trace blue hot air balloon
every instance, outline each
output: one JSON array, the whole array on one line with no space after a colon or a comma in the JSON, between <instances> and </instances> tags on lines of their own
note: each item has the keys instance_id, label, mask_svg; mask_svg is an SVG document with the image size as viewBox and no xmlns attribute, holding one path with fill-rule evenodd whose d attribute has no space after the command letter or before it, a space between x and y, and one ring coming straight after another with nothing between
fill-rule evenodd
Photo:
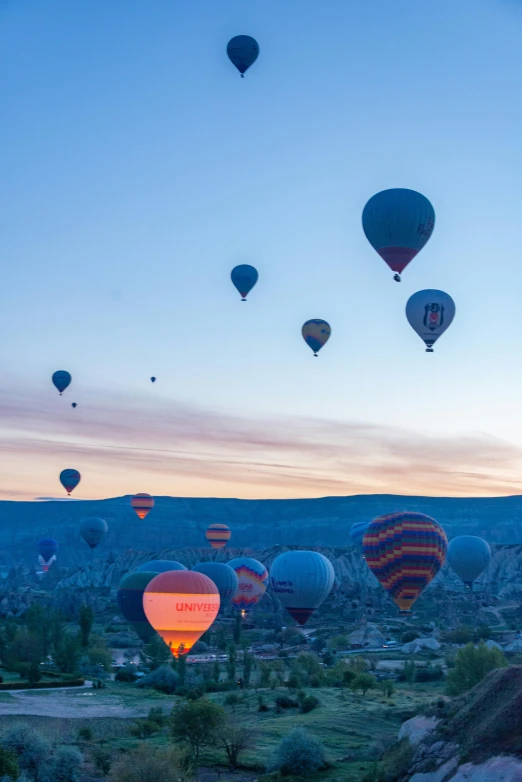
<instances>
[{"instance_id":1,"label":"blue hot air balloon","mask_svg":"<svg viewBox=\"0 0 522 782\"><path fill-rule=\"evenodd\" d=\"M319 351L326 343L329 339L331 334L331 327L325 320L319 319L312 319L305 322L302 327L302 335L306 343L311 349L316 357L317 357Z\"/></svg>"},{"instance_id":2,"label":"blue hot air balloon","mask_svg":"<svg viewBox=\"0 0 522 782\"><path fill-rule=\"evenodd\" d=\"M350 538L352 545L356 546L362 553L363 545L363 541L364 535L369 526L371 522L358 522L353 525L350 530Z\"/></svg>"},{"instance_id":3,"label":"blue hot air balloon","mask_svg":"<svg viewBox=\"0 0 522 782\"><path fill-rule=\"evenodd\" d=\"M52 381L55 386L62 396L63 391L70 385L71 381L71 376L69 372L63 370L55 371L52 377Z\"/></svg>"},{"instance_id":4,"label":"blue hot air balloon","mask_svg":"<svg viewBox=\"0 0 522 782\"><path fill-rule=\"evenodd\" d=\"M447 554L447 561L456 574L461 579L468 590L472 590L473 583L488 566L491 560L491 550L489 544L483 539L479 537L465 535L454 538L449 542Z\"/></svg>"},{"instance_id":5,"label":"blue hot air balloon","mask_svg":"<svg viewBox=\"0 0 522 782\"><path fill-rule=\"evenodd\" d=\"M242 297L242 301L246 301L246 297L258 280L258 271L251 265L244 264L234 267L231 273L231 278L232 282Z\"/></svg>"},{"instance_id":6,"label":"blue hot air balloon","mask_svg":"<svg viewBox=\"0 0 522 782\"><path fill-rule=\"evenodd\" d=\"M81 479L80 473L75 469L64 469L60 474L59 479L62 485L66 490L69 495L79 483Z\"/></svg>"},{"instance_id":7,"label":"blue hot air balloon","mask_svg":"<svg viewBox=\"0 0 522 782\"><path fill-rule=\"evenodd\" d=\"M108 526L105 520L97 517L83 519L80 529L80 532L83 538L91 549L92 550L98 546L104 539L108 531Z\"/></svg>"},{"instance_id":8,"label":"blue hot air balloon","mask_svg":"<svg viewBox=\"0 0 522 782\"><path fill-rule=\"evenodd\" d=\"M137 568L137 572L153 572L157 574L165 572L180 570L188 570L185 566L176 561L164 560L152 560L141 565Z\"/></svg>"},{"instance_id":9,"label":"blue hot air balloon","mask_svg":"<svg viewBox=\"0 0 522 782\"><path fill-rule=\"evenodd\" d=\"M406 314L409 324L424 342L426 346L426 352L433 352L433 344L442 335L452 322L455 314L455 304L450 295L442 291L433 289L425 289L417 292L410 297L406 305Z\"/></svg>"},{"instance_id":10,"label":"blue hot air balloon","mask_svg":"<svg viewBox=\"0 0 522 782\"><path fill-rule=\"evenodd\" d=\"M232 599L237 591L238 583L238 578L235 571L227 564L216 562L203 562L196 565L193 570L209 577L214 583L219 591L221 602L221 607L225 607L231 604Z\"/></svg>"},{"instance_id":11,"label":"blue hot air balloon","mask_svg":"<svg viewBox=\"0 0 522 782\"><path fill-rule=\"evenodd\" d=\"M154 629L148 621L143 608L143 595L146 587L158 574L155 572L141 572L127 573L120 582L116 595L119 608L124 617L132 626L140 638L145 642L150 641L156 634Z\"/></svg>"},{"instance_id":12,"label":"blue hot air balloon","mask_svg":"<svg viewBox=\"0 0 522 782\"><path fill-rule=\"evenodd\" d=\"M323 602L331 591L335 579L333 565L324 555L313 551L296 551L286 552L275 558L270 570L270 581L271 589L294 620L303 626L313 613Z\"/></svg>"},{"instance_id":13,"label":"blue hot air balloon","mask_svg":"<svg viewBox=\"0 0 522 782\"><path fill-rule=\"evenodd\" d=\"M44 572L47 572L52 564L56 559L56 555L59 547L57 541L54 539L48 538L44 538L39 541L38 547L39 551L39 562Z\"/></svg>"},{"instance_id":14,"label":"blue hot air balloon","mask_svg":"<svg viewBox=\"0 0 522 782\"><path fill-rule=\"evenodd\" d=\"M243 78L246 71L255 61L259 54L259 46L256 40L250 36L246 35L238 35L231 39L227 46L227 53L229 58L238 70Z\"/></svg>"},{"instance_id":15,"label":"blue hot air balloon","mask_svg":"<svg viewBox=\"0 0 522 782\"><path fill-rule=\"evenodd\" d=\"M395 273L394 279L400 282L400 274L411 260L415 257L428 241L433 231L435 222L435 212L429 200L423 195L413 190L397 188L382 191L373 196L364 207L362 219L364 233L372 246Z\"/></svg>"}]
</instances>

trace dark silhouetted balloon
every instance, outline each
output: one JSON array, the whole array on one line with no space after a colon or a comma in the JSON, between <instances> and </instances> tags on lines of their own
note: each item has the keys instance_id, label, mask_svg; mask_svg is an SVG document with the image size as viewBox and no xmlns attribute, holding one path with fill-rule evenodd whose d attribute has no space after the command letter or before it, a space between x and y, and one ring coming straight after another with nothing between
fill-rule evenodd
<instances>
[{"instance_id":1,"label":"dark silhouetted balloon","mask_svg":"<svg viewBox=\"0 0 522 782\"><path fill-rule=\"evenodd\" d=\"M429 200L423 195L413 190L397 188L382 191L373 196L364 207L362 219L364 233L372 246L395 274L395 279L400 282L400 274L425 245L433 232L435 221L435 212Z\"/></svg>"},{"instance_id":2,"label":"dark silhouetted balloon","mask_svg":"<svg viewBox=\"0 0 522 782\"><path fill-rule=\"evenodd\" d=\"M241 296L243 301L246 301L246 297L258 280L258 271L251 265L244 264L234 267L231 273L231 279L234 286L237 289Z\"/></svg>"},{"instance_id":3,"label":"dark silhouetted balloon","mask_svg":"<svg viewBox=\"0 0 522 782\"><path fill-rule=\"evenodd\" d=\"M152 383L155 383L156 381L156 377L151 377L150 379Z\"/></svg>"},{"instance_id":4,"label":"dark silhouetted balloon","mask_svg":"<svg viewBox=\"0 0 522 782\"><path fill-rule=\"evenodd\" d=\"M77 470L73 469L64 469L60 474L59 479L62 485L70 496L71 493L79 483L81 479L81 475Z\"/></svg>"},{"instance_id":5,"label":"dark silhouetted balloon","mask_svg":"<svg viewBox=\"0 0 522 782\"><path fill-rule=\"evenodd\" d=\"M182 570L188 570L185 566L176 561L164 560L152 560L141 565L137 568L137 572L144 572L142 571L159 573Z\"/></svg>"},{"instance_id":6,"label":"dark silhouetted balloon","mask_svg":"<svg viewBox=\"0 0 522 782\"><path fill-rule=\"evenodd\" d=\"M454 538L449 542L447 554L447 560L449 564L454 571L464 583L467 589L471 590L474 582L488 566L491 560L491 550L489 544L481 537L465 535Z\"/></svg>"},{"instance_id":7,"label":"dark silhouetted balloon","mask_svg":"<svg viewBox=\"0 0 522 782\"><path fill-rule=\"evenodd\" d=\"M96 548L104 539L108 531L108 526L104 519L96 517L91 518L87 518L82 521L80 528L80 532L82 536L91 549Z\"/></svg>"},{"instance_id":8,"label":"dark silhouetted balloon","mask_svg":"<svg viewBox=\"0 0 522 782\"><path fill-rule=\"evenodd\" d=\"M311 319L304 323L302 327L302 335L305 341L314 353L314 357L318 355L318 351L324 346L329 339L331 334L331 327L325 320L319 319Z\"/></svg>"},{"instance_id":9,"label":"dark silhouetted balloon","mask_svg":"<svg viewBox=\"0 0 522 782\"><path fill-rule=\"evenodd\" d=\"M259 46L256 40L250 36L246 35L238 35L231 39L227 46L227 53L229 58L238 70L243 78L246 71L255 61L259 54Z\"/></svg>"},{"instance_id":10,"label":"dark silhouetted balloon","mask_svg":"<svg viewBox=\"0 0 522 782\"><path fill-rule=\"evenodd\" d=\"M71 376L69 372L62 370L54 372L52 377L52 381L56 388L57 388L61 395L71 382Z\"/></svg>"},{"instance_id":11,"label":"dark silhouetted balloon","mask_svg":"<svg viewBox=\"0 0 522 782\"><path fill-rule=\"evenodd\" d=\"M272 564L270 571L270 583L271 589L294 620L300 625L304 625L317 608L322 604L331 591L335 578L333 566L325 556L317 552L296 550L284 552L277 557Z\"/></svg>"},{"instance_id":12,"label":"dark silhouetted balloon","mask_svg":"<svg viewBox=\"0 0 522 782\"><path fill-rule=\"evenodd\" d=\"M57 541L54 539L48 538L44 538L39 541L38 547L39 551L39 563L44 573L47 572L52 564L56 560L56 556L59 547Z\"/></svg>"},{"instance_id":13,"label":"dark silhouetted balloon","mask_svg":"<svg viewBox=\"0 0 522 782\"><path fill-rule=\"evenodd\" d=\"M387 590L398 607L405 612L410 611L412 606L425 588L437 574L445 560L447 545L447 537L441 525L432 518L424 514L415 512L396 512L374 519L368 528L363 538L363 551L368 566L382 585Z\"/></svg>"},{"instance_id":14,"label":"dark silhouetted balloon","mask_svg":"<svg viewBox=\"0 0 522 782\"><path fill-rule=\"evenodd\" d=\"M157 573L151 572L136 572L125 575L121 581L118 588L116 597L119 608L123 616L131 625L141 640L148 642L156 635L155 631L147 619L143 606L143 596L145 589L152 579L156 577Z\"/></svg>"},{"instance_id":15,"label":"dark silhouetted balloon","mask_svg":"<svg viewBox=\"0 0 522 782\"><path fill-rule=\"evenodd\" d=\"M196 565L192 571L202 573L211 579L214 583L219 591L221 602L221 607L224 608L229 606L237 590L238 584L238 579L235 571L227 564L216 562L204 562Z\"/></svg>"},{"instance_id":16,"label":"dark silhouetted balloon","mask_svg":"<svg viewBox=\"0 0 522 782\"><path fill-rule=\"evenodd\" d=\"M73 402L71 406L74 408L78 407L77 406L77 403Z\"/></svg>"}]
</instances>

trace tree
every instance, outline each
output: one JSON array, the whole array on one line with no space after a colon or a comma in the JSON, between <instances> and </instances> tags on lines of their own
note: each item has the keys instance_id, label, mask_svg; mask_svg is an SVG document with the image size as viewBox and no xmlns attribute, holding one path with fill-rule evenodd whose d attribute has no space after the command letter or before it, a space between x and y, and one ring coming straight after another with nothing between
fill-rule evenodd
<instances>
[{"instance_id":1,"label":"tree","mask_svg":"<svg viewBox=\"0 0 522 782\"><path fill-rule=\"evenodd\" d=\"M81 752L74 747L68 746L62 746L57 748L52 757L51 766L49 777L55 782L76 782L79 778L83 762L83 758Z\"/></svg>"},{"instance_id":2,"label":"tree","mask_svg":"<svg viewBox=\"0 0 522 782\"><path fill-rule=\"evenodd\" d=\"M217 649L222 652L225 652L227 648L227 635L225 626L219 626L219 628L217 629L215 641Z\"/></svg>"},{"instance_id":3,"label":"tree","mask_svg":"<svg viewBox=\"0 0 522 782\"><path fill-rule=\"evenodd\" d=\"M91 676L103 677L111 672L112 668L112 654L106 643L105 639L98 635L90 635L90 644L81 662L81 667L82 673Z\"/></svg>"},{"instance_id":4,"label":"tree","mask_svg":"<svg viewBox=\"0 0 522 782\"><path fill-rule=\"evenodd\" d=\"M29 668L27 678L30 685L36 684L41 678L41 673L40 668L37 662L32 662Z\"/></svg>"},{"instance_id":5,"label":"tree","mask_svg":"<svg viewBox=\"0 0 522 782\"><path fill-rule=\"evenodd\" d=\"M18 630L12 640L6 646L4 653L4 664L8 670L18 670L21 663L29 664L34 663L39 664L43 657L43 649L38 635L25 628Z\"/></svg>"},{"instance_id":6,"label":"tree","mask_svg":"<svg viewBox=\"0 0 522 782\"><path fill-rule=\"evenodd\" d=\"M248 687L250 683L251 674L254 661L254 655L244 650L243 657L243 678L244 686Z\"/></svg>"},{"instance_id":7,"label":"tree","mask_svg":"<svg viewBox=\"0 0 522 782\"><path fill-rule=\"evenodd\" d=\"M110 751L100 745L94 748L92 756L96 769L104 776L108 775L111 769L112 763L112 755Z\"/></svg>"},{"instance_id":8,"label":"tree","mask_svg":"<svg viewBox=\"0 0 522 782\"><path fill-rule=\"evenodd\" d=\"M268 772L278 771L284 776L293 775L307 777L325 767L325 758L324 749L321 743L301 728L295 728L283 739L274 753L268 765Z\"/></svg>"},{"instance_id":9,"label":"tree","mask_svg":"<svg viewBox=\"0 0 522 782\"><path fill-rule=\"evenodd\" d=\"M215 745L218 731L222 728L225 718L225 712L221 706L205 698L194 701L188 701L174 709L171 716L171 731L174 738L185 742L190 746L193 757L198 761L201 747Z\"/></svg>"},{"instance_id":10,"label":"tree","mask_svg":"<svg viewBox=\"0 0 522 782\"><path fill-rule=\"evenodd\" d=\"M160 692L171 694L179 687L179 677L176 671L174 671L170 665L162 665L161 667L157 668L143 678L138 683L139 688L147 687L151 687Z\"/></svg>"},{"instance_id":11,"label":"tree","mask_svg":"<svg viewBox=\"0 0 522 782\"><path fill-rule=\"evenodd\" d=\"M401 680L412 684L416 681L417 667L413 660L406 660L403 665L403 669L400 676Z\"/></svg>"},{"instance_id":12,"label":"tree","mask_svg":"<svg viewBox=\"0 0 522 782\"><path fill-rule=\"evenodd\" d=\"M236 673L237 653L237 649L235 644L230 644L228 652L228 658L227 665L228 679L231 684L234 685L236 684Z\"/></svg>"},{"instance_id":13,"label":"tree","mask_svg":"<svg viewBox=\"0 0 522 782\"><path fill-rule=\"evenodd\" d=\"M348 646L348 637L345 635L340 635L334 637L328 640L327 647L330 651L336 652L345 650Z\"/></svg>"},{"instance_id":14,"label":"tree","mask_svg":"<svg viewBox=\"0 0 522 782\"><path fill-rule=\"evenodd\" d=\"M389 698L395 693L395 688L392 679L386 679L381 681L379 686L382 692L385 697Z\"/></svg>"},{"instance_id":15,"label":"tree","mask_svg":"<svg viewBox=\"0 0 522 782\"><path fill-rule=\"evenodd\" d=\"M244 751L255 747L257 738L256 733L251 725L247 726L233 719L228 719L222 726L219 732L219 738L225 750L230 766L234 769L238 767L239 757Z\"/></svg>"},{"instance_id":16,"label":"tree","mask_svg":"<svg viewBox=\"0 0 522 782\"><path fill-rule=\"evenodd\" d=\"M94 613L92 607L87 605L82 605L79 612L79 624L81 636L81 644L84 648L89 646L89 640L94 621Z\"/></svg>"},{"instance_id":17,"label":"tree","mask_svg":"<svg viewBox=\"0 0 522 782\"><path fill-rule=\"evenodd\" d=\"M177 658L175 658L175 669L178 675L179 679L179 683L181 687L185 686L186 677L187 669L187 659L186 655L184 651L184 646L180 645L179 654Z\"/></svg>"},{"instance_id":18,"label":"tree","mask_svg":"<svg viewBox=\"0 0 522 782\"><path fill-rule=\"evenodd\" d=\"M148 644L145 645L140 653L140 658L143 664L147 666L152 671L158 668L171 660L172 654L169 648L161 638L157 635L155 635Z\"/></svg>"},{"instance_id":19,"label":"tree","mask_svg":"<svg viewBox=\"0 0 522 782\"><path fill-rule=\"evenodd\" d=\"M169 782L188 782L193 778L190 772L190 761L185 751L178 747L158 748L154 749L148 744L142 744L138 749L126 752L120 756L112 768L111 779L115 782Z\"/></svg>"},{"instance_id":20,"label":"tree","mask_svg":"<svg viewBox=\"0 0 522 782\"><path fill-rule=\"evenodd\" d=\"M19 768L16 756L15 754L0 747L0 778L2 779L9 778L13 780L17 780L19 776Z\"/></svg>"},{"instance_id":21,"label":"tree","mask_svg":"<svg viewBox=\"0 0 522 782\"><path fill-rule=\"evenodd\" d=\"M24 723L17 723L10 728L0 737L0 743L3 749L17 757L20 770L25 771L33 782L42 782L47 776L47 759L50 754L50 747L48 743L35 729Z\"/></svg>"},{"instance_id":22,"label":"tree","mask_svg":"<svg viewBox=\"0 0 522 782\"><path fill-rule=\"evenodd\" d=\"M376 679L373 675L366 673L359 673L351 683L352 688L356 691L360 689L365 696L369 689L373 689L376 685Z\"/></svg>"},{"instance_id":23,"label":"tree","mask_svg":"<svg viewBox=\"0 0 522 782\"><path fill-rule=\"evenodd\" d=\"M218 661L216 660L214 663L213 667L212 676L213 679L217 684L220 680L220 666Z\"/></svg>"},{"instance_id":24,"label":"tree","mask_svg":"<svg viewBox=\"0 0 522 782\"><path fill-rule=\"evenodd\" d=\"M53 641L52 650L52 654L53 660L62 673L73 674L77 672L80 658L80 645L78 636L64 631L60 638Z\"/></svg>"},{"instance_id":25,"label":"tree","mask_svg":"<svg viewBox=\"0 0 522 782\"><path fill-rule=\"evenodd\" d=\"M240 613L237 613L235 619L233 630L233 639L236 645L239 645L241 637L242 625L242 618Z\"/></svg>"},{"instance_id":26,"label":"tree","mask_svg":"<svg viewBox=\"0 0 522 782\"><path fill-rule=\"evenodd\" d=\"M477 647L470 643L458 651L455 660L455 666L448 675L447 682L447 694L452 695L459 695L468 691L483 680L490 671L507 666L507 662L502 651L495 647L489 649L482 641Z\"/></svg>"}]
</instances>

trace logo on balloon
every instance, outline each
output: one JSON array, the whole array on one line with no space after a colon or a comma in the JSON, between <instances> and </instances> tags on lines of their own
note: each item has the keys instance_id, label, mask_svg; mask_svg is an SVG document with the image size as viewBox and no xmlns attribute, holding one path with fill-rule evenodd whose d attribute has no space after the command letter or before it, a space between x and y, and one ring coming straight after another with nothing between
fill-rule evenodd
<instances>
[{"instance_id":1,"label":"logo on balloon","mask_svg":"<svg viewBox=\"0 0 522 782\"><path fill-rule=\"evenodd\" d=\"M444 322L444 306L437 303L434 303L425 305L425 314L423 322L426 327L427 328L432 331L442 326Z\"/></svg>"}]
</instances>

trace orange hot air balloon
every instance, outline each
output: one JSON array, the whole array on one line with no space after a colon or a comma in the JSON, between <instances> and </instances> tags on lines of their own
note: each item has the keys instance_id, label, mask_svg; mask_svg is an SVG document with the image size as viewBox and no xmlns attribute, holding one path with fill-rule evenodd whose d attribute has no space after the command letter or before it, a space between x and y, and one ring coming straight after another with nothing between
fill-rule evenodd
<instances>
[{"instance_id":1,"label":"orange hot air balloon","mask_svg":"<svg viewBox=\"0 0 522 782\"><path fill-rule=\"evenodd\" d=\"M131 498L131 505L140 519L144 519L150 511L154 506L154 500L152 496L146 493L138 493Z\"/></svg>"},{"instance_id":2,"label":"orange hot air balloon","mask_svg":"<svg viewBox=\"0 0 522 782\"><path fill-rule=\"evenodd\" d=\"M143 609L150 624L169 646L174 656L178 657L182 646L181 654L187 653L214 621L220 608L220 594L213 581L202 573L191 571L169 571L159 574L148 583L143 595Z\"/></svg>"}]
</instances>

